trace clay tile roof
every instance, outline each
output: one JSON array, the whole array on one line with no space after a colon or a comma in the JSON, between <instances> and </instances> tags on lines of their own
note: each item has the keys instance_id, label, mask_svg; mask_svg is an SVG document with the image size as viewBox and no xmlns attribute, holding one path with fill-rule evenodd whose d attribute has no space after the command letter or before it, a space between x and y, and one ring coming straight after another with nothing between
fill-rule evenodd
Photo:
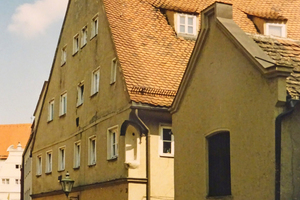
<instances>
[{"instance_id":1,"label":"clay tile roof","mask_svg":"<svg viewBox=\"0 0 300 200\"><path fill-rule=\"evenodd\" d=\"M7 148L13 144L15 149L20 141L21 144L23 149L26 145L26 144L31 132L31 124L11 124L9 125L0 125L0 159L6 158L8 155Z\"/></svg>"},{"instance_id":2,"label":"clay tile roof","mask_svg":"<svg viewBox=\"0 0 300 200\"><path fill-rule=\"evenodd\" d=\"M292 97L298 99L300 95L300 40L294 40L286 38L273 37L260 35L249 35L264 51L267 54L271 57L276 65L280 66L289 67L293 69L293 71L287 79L287 90Z\"/></svg>"},{"instance_id":3,"label":"clay tile roof","mask_svg":"<svg viewBox=\"0 0 300 200\"><path fill-rule=\"evenodd\" d=\"M187 40L177 37L175 31L169 24L165 16L161 11L165 9L180 12L198 14L204 9L216 1L210 0L104 0L104 4L122 71L129 94L132 101L144 103L159 106L170 106L177 92L177 90L195 44L195 40ZM218 2L229 3L233 5L233 19L245 32L254 34L258 33L253 23L249 18L249 15L257 15L264 18L287 18L288 36L296 39L300 39L300 23L298 23L300 14L300 0L289 1L289 2L278 0L240 0L222 0ZM288 58L288 55L279 55L283 58ZM286 62L291 62L292 57ZM283 62L279 58L278 62Z\"/></svg>"}]
</instances>

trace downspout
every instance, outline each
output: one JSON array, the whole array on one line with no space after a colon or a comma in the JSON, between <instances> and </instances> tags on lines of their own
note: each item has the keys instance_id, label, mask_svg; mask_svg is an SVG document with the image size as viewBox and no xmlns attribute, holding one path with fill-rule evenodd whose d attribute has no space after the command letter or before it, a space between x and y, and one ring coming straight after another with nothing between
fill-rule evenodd
<instances>
[{"instance_id":1,"label":"downspout","mask_svg":"<svg viewBox=\"0 0 300 200\"><path fill-rule=\"evenodd\" d=\"M146 200L150 200L151 187L150 180L150 131L148 127L146 125L141 119L138 114L138 109L135 109L135 114L140 123L148 130L148 134L146 136L146 177L147 181L146 192Z\"/></svg>"},{"instance_id":2,"label":"downspout","mask_svg":"<svg viewBox=\"0 0 300 200\"><path fill-rule=\"evenodd\" d=\"M287 96L287 101L286 106L288 109L277 116L275 122L275 200L280 200L280 192L281 176L281 132L282 122L283 118L293 113L294 110L296 105L299 101L300 100L295 100L290 98L290 96Z\"/></svg>"}]
</instances>

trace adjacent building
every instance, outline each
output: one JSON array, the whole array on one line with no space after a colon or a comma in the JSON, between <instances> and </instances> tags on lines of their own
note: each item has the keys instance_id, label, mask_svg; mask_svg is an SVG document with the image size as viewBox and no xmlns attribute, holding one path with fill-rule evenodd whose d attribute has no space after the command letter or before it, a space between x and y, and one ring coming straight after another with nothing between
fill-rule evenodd
<instances>
[{"instance_id":1,"label":"adjacent building","mask_svg":"<svg viewBox=\"0 0 300 200\"><path fill-rule=\"evenodd\" d=\"M12 124L8 125L0 125L0 156L1 154L0 161L0 200L20 200L21 181L22 153L23 151L22 144L26 144L30 134L30 128L31 124Z\"/></svg>"},{"instance_id":2,"label":"adjacent building","mask_svg":"<svg viewBox=\"0 0 300 200\"><path fill-rule=\"evenodd\" d=\"M265 1L261 2L251 1L243 2L244 6L237 4L233 0L233 5L216 2L201 12L201 30L177 94L172 106L172 128L176 141L175 174L175 200L198 199L250 199L298 199L300 190L299 151L299 90L300 42L299 20L300 14L298 10L300 1L286 2L277 5L275 1ZM257 30L260 34L245 31L245 25L236 20L237 16L240 18L247 17ZM237 14L236 9L243 11L244 15ZM271 36L263 35L272 32Z\"/></svg>"}]
</instances>

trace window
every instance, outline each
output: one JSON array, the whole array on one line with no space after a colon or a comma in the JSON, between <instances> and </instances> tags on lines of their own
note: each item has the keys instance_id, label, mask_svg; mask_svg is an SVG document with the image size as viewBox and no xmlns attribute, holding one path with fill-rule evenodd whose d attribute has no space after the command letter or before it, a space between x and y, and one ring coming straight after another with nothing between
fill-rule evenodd
<instances>
[{"instance_id":1,"label":"window","mask_svg":"<svg viewBox=\"0 0 300 200\"><path fill-rule=\"evenodd\" d=\"M174 155L174 137L172 133L171 127L169 126L161 126L160 129L160 148L159 146L160 150L160 155L163 156L168 156L173 157Z\"/></svg>"},{"instance_id":2,"label":"window","mask_svg":"<svg viewBox=\"0 0 300 200\"><path fill-rule=\"evenodd\" d=\"M83 104L84 98L84 85L82 81L78 86L77 89L77 106L79 106Z\"/></svg>"},{"instance_id":3,"label":"window","mask_svg":"<svg viewBox=\"0 0 300 200\"><path fill-rule=\"evenodd\" d=\"M42 158L40 154L38 157L37 155L37 161L36 165L37 163L36 168L37 166L36 171L36 175L41 175L42 173Z\"/></svg>"},{"instance_id":4,"label":"window","mask_svg":"<svg viewBox=\"0 0 300 200\"><path fill-rule=\"evenodd\" d=\"M67 46L66 46L62 48L61 55L61 65L64 65L66 63L67 57Z\"/></svg>"},{"instance_id":5,"label":"window","mask_svg":"<svg viewBox=\"0 0 300 200\"><path fill-rule=\"evenodd\" d=\"M58 153L58 170L61 171L65 170L65 147L60 147Z\"/></svg>"},{"instance_id":6,"label":"window","mask_svg":"<svg viewBox=\"0 0 300 200\"><path fill-rule=\"evenodd\" d=\"M60 115L65 115L67 111L67 93L65 93L61 95L60 100Z\"/></svg>"},{"instance_id":7,"label":"window","mask_svg":"<svg viewBox=\"0 0 300 200\"><path fill-rule=\"evenodd\" d=\"M48 109L48 121L52 121L54 116L54 100L52 100L49 102Z\"/></svg>"},{"instance_id":8,"label":"window","mask_svg":"<svg viewBox=\"0 0 300 200\"><path fill-rule=\"evenodd\" d=\"M98 33L98 15L97 15L92 19L91 28L91 38L95 37Z\"/></svg>"},{"instance_id":9,"label":"window","mask_svg":"<svg viewBox=\"0 0 300 200\"><path fill-rule=\"evenodd\" d=\"M87 43L87 26L85 26L82 30L81 46L82 47L84 47Z\"/></svg>"},{"instance_id":10,"label":"window","mask_svg":"<svg viewBox=\"0 0 300 200\"><path fill-rule=\"evenodd\" d=\"M46 153L46 168L45 172L48 173L52 172L52 151L50 151Z\"/></svg>"},{"instance_id":11,"label":"window","mask_svg":"<svg viewBox=\"0 0 300 200\"><path fill-rule=\"evenodd\" d=\"M285 24L273 23L266 23L266 35L270 35L282 37L286 37L286 26Z\"/></svg>"},{"instance_id":12,"label":"window","mask_svg":"<svg viewBox=\"0 0 300 200\"><path fill-rule=\"evenodd\" d=\"M78 52L79 48L79 34L78 34L74 36L73 41L73 54L76 54Z\"/></svg>"},{"instance_id":13,"label":"window","mask_svg":"<svg viewBox=\"0 0 300 200\"><path fill-rule=\"evenodd\" d=\"M92 74L92 81L91 86L92 84L91 91L91 95L93 95L99 92L99 88L100 74L100 69L95 70Z\"/></svg>"},{"instance_id":14,"label":"window","mask_svg":"<svg viewBox=\"0 0 300 200\"><path fill-rule=\"evenodd\" d=\"M197 25L196 20L197 19L195 15L181 14L177 14L177 33L192 35L196 35L196 28L197 30L196 23Z\"/></svg>"},{"instance_id":15,"label":"window","mask_svg":"<svg viewBox=\"0 0 300 200\"><path fill-rule=\"evenodd\" d=\"M116 82L116 78L117 68L117 60L115 57L112 61L111 66L111 75L110 84L112 84Z\"/></svg>"},{"instance_id":16,"label":"window","mask_svg":"<svg viewBox=\"0 0 300 200\"><path fill-rule=\"evenodd\" d=\"M19 179L15 179L15 184L20 184L20 183Z\"/></svg>"},{"instance_id":17,"label":"window","mask_svg":"<svg viewBox=\"0 0 300 200\"><path fill-rule=\"evenodd\" d=\"M20 167L20 165L16 164L15 167L17 169L21 168Z\"/></svg>"},{"instance_id":18,"label":"window","mask_svg":"<svg viewBox=\"0 0 300 200\"><path fill-rule=\"evenodd\" d=\"M208 138L208 152L209 174L209 196L222 196L231 195L231 183L230 160L230 137L229 132L220 132Z\"/></svg>"},{"instance_id":19,"label":"window","mask_svg":"<svg viewBox=\"0 0 300 200\"><path fill-rule=\"evenodd\" d=\"M96 163L96 136L93 136L89 138L88 153L88 159L89 163L87 164L91 165L95 165Z\"/></svg>"},{"instance_id":20,"label":"window","mask_svg":"<svg viewBox=\"0 0 300 200\"><path fill-rule=\"evenodd\" d=\"M116 127L109 128L107 132L107 159L114 159L118 157L118 126L114 126Z\"/></svg>"},{"instance_id":21,"label":"window","mask_svg":"<svg viewBox=\"0 0 300 200\"><path fill-rule=\"evenodd\" d=\"M81 145L80 140L78 143L77 141L74 145L74 168L79 168L80 166L80 157L81 149Z\"/></svg>"},{"instance_id":22,"label":"window","mask_svg":"<svg viewBox=\"0 0 300 200\"><path fill-rule=\"evenodd\" d=\"M9 179L7 178L3 178L2 180L2 184L9 184Z\"/></svg>"}]
</instances>

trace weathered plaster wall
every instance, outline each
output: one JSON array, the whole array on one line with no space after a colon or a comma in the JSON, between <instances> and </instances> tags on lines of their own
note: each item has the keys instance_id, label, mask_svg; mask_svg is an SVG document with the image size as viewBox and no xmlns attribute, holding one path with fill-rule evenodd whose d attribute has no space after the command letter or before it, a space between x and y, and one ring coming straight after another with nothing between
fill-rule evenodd
<instances>
[{"instance_id":1,"label":"weathered plaster wall","mask_svg":"<svg viewBox=\"0 0 300 200\"><path fill-rule=\"evenodd\" d=\"M195 199L205 199L208 194L208 154L206 137L218 131L230 131L231 182L232 199L252 200L257 199L274 199L274 166L274 121L277 114L275 107L277 99L277 81L273 79L266 79L241 52L220 30L215 23L214 18L209 18L211 26L203 48L199 55L194 71L178 110L173 116L173 130L176 140L175 173L175 196L176 200Z\"/></svg>"}]
</instances>

